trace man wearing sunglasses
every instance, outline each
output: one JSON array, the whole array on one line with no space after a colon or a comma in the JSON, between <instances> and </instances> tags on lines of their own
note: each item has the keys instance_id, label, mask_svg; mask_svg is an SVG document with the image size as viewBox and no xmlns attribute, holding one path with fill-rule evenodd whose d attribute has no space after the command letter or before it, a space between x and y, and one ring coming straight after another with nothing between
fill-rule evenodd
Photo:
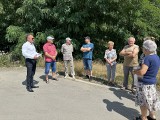
<instances>
[{"instance_id":1,"label":"man wearing sunglasses","mask_svg":"<svg viewBox=\"0 0 160 120\"><path fill-rule=\"evenodd\" d=\"M36 52L36 49L33 43L34 43L34 38L32 34L28 34L26 37L26 42L23 44L22 49L22 53L25 58L25 61L27 69L27 75L26 79L27 85L27 91L30 92L35 92L31 89L34 88L38 88L38 86L34 86L33 83L33 79L36 69L36 61L40 55L40 54Z\"/></svg>"}]
</instances>

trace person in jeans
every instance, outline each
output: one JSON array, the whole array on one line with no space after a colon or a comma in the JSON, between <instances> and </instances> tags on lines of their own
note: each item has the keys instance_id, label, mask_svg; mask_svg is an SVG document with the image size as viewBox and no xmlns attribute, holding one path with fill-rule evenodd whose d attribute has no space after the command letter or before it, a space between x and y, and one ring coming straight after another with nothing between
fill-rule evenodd
<instances>
[{"instance_id":1,"label":"person in jeans","mask_svg":"<svg viewBox=\"0 0 160 120\"><path fill-rule=\"evenodd\" d=\"M72 52L73 54L73 46L71 42L71 40L68 36L68 38L66 38L66 43L62 45L61 49L62 55L63 53L63 58L65 69L65 78L69 77L69 76L68 73L69 75L68 70L68 66L70 63L70 67L72 78L75 79L75 75L74 66Z\"/></svg>"},{"instance_id":2,"label":"person in jeans","mask_svg":"<svg viewBox=\"0 0 160 120\"><path fill-rule=\"evenodd\" d=\"M124 61L123 65L124 77L123 87L120 89L128 89L128 82L129 72L131 73L133 81L132 84L132 91L135 86L136 86L137 80L137 76L132 73L134 67L135 69L137 66L137 69L139 65L138 60L139 46L137 45L135 45L135 39L134 37L130 37L128 40L128 45L126 45L120 53L121 56L124 56Z\"/></svg>"},{"instance_id":3,"label":"person in jeans","mask_svg":"<svg viewBox=\"0 0 160 120\"><path fill-rule=\"evenodd\" d=\"M83 52L83 62L86 76L90 81L92 78L92 61L93 53L94 45L95 44L91 43L91 41L90 37L86 36L88 37L85 37L85 43L81 48L80 50Z\"/></svg>"},{"instance_id":4,"label":"person in jeans","mask_svg":"<svg viewBox=\"0 0 160 120\"><path fill-rule=\"evenodd\" d=\"M22 49L22 53L25 58L25 61L27 69L27 75L26 79L27 83L27 87L26 87L28 92L35 92L31 89L34 88L38 88L38 86L34 86L33 82L33 78L35 74L36 69L36 65L37 61L36 61L40 55L40 54L36 52L36 49L34 45L34 38L32 34L28 34L26 37L27 42L23 44Z\"/></svg>"},{"instance_id":5,"label":"person in jeans","mask_svg":"<svg viewBox=\"0 0 160 120\"><path fill-rule=\"evenodd\" d=\"M52 79L57 80L56 73L56 61L57 51L55 45L53 43L54 38L50 36L47 37L47 42L48 43L44 44L43 49L45 56L45 69L46 79L46 83L49 83L49 79L48 76L50 69L51 66L52 70Z\"/></svg>"},{"instance_id":6,"label":"person in jeans","mask_svg":"<svg viewBox=\"0 0 160 120\"><path fill-rule=\"evenodd\" d=\"M114 45L114 42L110 41L108 43L108 48L105 52L105 56L104 57L106 61L107 65L106 63L107 69L107 73L108 81L109 85L115 86L114 85L116 84L114 84L116 69L116 62L117 56L116 51L117 50L113 49Z\"/></svg>"},{"instance_id":7,"label":"person in jeans","mask_svg":"<svg viewBox=\"0 0 160 120\"><path fill-rule=\"evenodd\" d=\"M138 80L138 84L136 93L136 97L135 99L136 105L139 105L141 110L141 116L136 118L136 120L156 120L156 118L155 111L160 110L160 103L158 95L156 89L156 84L157 80L156 77L158 73L160 66L160 59L158 55L156 54L157 46L155 42L150 39L151 40L148 40L144 41L143 46L143 52L145 55L142 65L142 66L140 70L133 71L133 73L138 75L139 76L143 76L141 77L143 78ZM149 116L147 116L147 111L149 111Z\"/></svg>"}]
</instances>

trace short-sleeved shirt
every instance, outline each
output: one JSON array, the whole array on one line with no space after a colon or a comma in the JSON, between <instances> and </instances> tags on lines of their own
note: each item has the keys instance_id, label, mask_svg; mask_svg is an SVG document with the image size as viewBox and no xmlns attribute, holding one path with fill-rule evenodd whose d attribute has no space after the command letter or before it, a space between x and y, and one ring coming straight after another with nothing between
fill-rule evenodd
<instances>
[{"instance_id":1,"label":"short-sleeved shirt","mask_svg":"<svg viewBox=\"0 0 160 120\"><path fill-rule=\"evenodd\" d=\"M116 50L115 49L109 50L108 48L105 52L104 58L111 60L117 58ZM115 64L117 62L115 61L112 63Z\"/></svg>"},{"instance_id":2,"label":"short-sleeved shirt","mask_svg":"<svg viewBox=\"0 0 160 120\"><path fill-rule=\"evenodd\" d=\"M43 47L44 54L46 51L49 55L53 56L56 56L57 52L55 45L50 43L46 43ZM52 58L45 56L45 61L48 62L52 62L54 60Z\"/></svg>"},{"instance_id":3,"label":"short-sleeved shirt","mask_svg":"<svg viewBox=\"0 0 160 120\"><path fill-rule=\"evenodd\" d=\"M69 44L63 44L61 48L61 51L63 55L63 60L73 60L73 55L72 57L73 49L73 45L72 44L68 45Z\"/></svg>"},{"instance_id":4,"label":"short-sleeved shirt","mask_svg":"<svg viewBox=\"0 0 160 120\"><path fill-rule=\"evenodd\" d=\"M144 61L143 65L144 64L148 66L148 69L146 73L143 77L142 81L140 82L143 82L145 84L150 84L148 85L152 84L156 84L156 77L158 73L160 65L160 59L158 55L154 54L155 55L151 55L145 56Z\"/></svg>"},{"instance_id":5,"label":"short-sleeved shirt","mask_svg":"<svg viewBox=\"0 0 160 120\"><path fill-rule=\"evenodd\" d=\"M138 60L138 53L134 58L126 56L124 56L124 61L123 65L125 66L134 67L139 65ZM128 52L133 52L135 48L138 48L139 50L139 46L138 45L134 45L132 46L126 45L124 48L125 51Z\"/></svg>"},{"instance_id":6,"label":"short-sleeved shirt","mask_svg":"<svg viewBox=\"0 0 160 120\"><path fill-rule=\"evenodd\" d=\"M93 55L94 44L92 43L88 43L90 44L85 44L81 47L86 48L91 48L91 50L86 52L83 52L83 59L92 59Z\"/></svg>"}]
</instances>

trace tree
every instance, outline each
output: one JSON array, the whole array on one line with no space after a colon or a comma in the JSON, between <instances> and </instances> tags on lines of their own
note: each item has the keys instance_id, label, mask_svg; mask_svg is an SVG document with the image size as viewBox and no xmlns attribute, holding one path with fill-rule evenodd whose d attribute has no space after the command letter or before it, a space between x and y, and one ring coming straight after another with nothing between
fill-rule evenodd
<instances>
[{"instance_id":1,"label":"tree","mask_svg":"<svg viewBox=\"0 0 160 120\"><path fill-rule=\"evenodd\" d=\"M158 40L160 37L160 21L159 23L160 15L160 0L130 0L126 1L122 0L62 0L12 0L4 1L6 0L1 0L0 8L0 15L3 17L0 21L1 40L5 40L4 44L9 46L11 52L17 56L21 56L21 46L25 41L24 37L26 33L32 32L35 36L36 40L36 46L39 52L43 51L42 50L42 45L44 44L45 40L48 35L53 35L56 39L55 43L58 49L59 50L64 41L65 38L69 36L69 37L73 38L73 42L75 49L75 57L80 58L81 54L79 50L84 40L84 36L90 36L95 44L95 51L94 58L103 58L104 51L106 48L106 42L109 40L113 40L115 43L118 52L124 45L126 41L129 36L135 36L138 41L138 44L142 43L142 38L146 36L154 36Z\"/></svg>"}]
</instances>

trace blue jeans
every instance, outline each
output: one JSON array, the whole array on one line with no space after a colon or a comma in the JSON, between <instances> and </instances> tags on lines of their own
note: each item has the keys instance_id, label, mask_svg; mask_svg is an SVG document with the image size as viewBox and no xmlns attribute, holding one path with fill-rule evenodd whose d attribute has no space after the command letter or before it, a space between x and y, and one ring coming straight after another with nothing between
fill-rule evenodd
<instances>
[{"instance_id":1,"label":"blue jeans","mask_svg":"<svg viewBox=\"0 0 160 120\"><path fill-rule=\"evenodd\" d=\"M92 70L92 59L83 59L84 69L87 70Z\"/></svg>"},{"instance_id":2,"label":"blue jeans","mask_svg":"<svg viewBox=\"0 0 160 120\"><path fill-rule=\"evenodd\" d=\"M52 72L56 72L56 61L51 61L53 62L45 62L45 74L48 75L50 70L50 66L52 70Z\"/></svg>"},{"instance_id":3,"label":"blue jeans","mask_svg":"<svg viewBox=\"0 0 160 120\"><path fill-rule=\"evenodd\" d=\"M110 64L105 65L107 66L107 75L108 81L114 81L115 79L116 67L116 63L111 66Z\"/></svg>"}]
</instances>

